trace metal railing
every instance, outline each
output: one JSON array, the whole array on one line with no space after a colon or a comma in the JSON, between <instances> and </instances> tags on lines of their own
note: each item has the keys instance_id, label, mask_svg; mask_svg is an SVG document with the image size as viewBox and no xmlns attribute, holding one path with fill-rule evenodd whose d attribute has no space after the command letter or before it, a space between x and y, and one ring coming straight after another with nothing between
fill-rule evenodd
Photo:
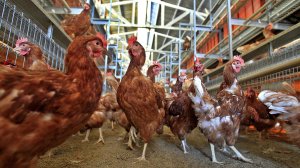
<instances>
[{"instance_id":1,"label":"metal railing","mask_svg":"<svg viewBox=\"0 0 300 168\"><path fill-rule=\"evenodd\" d=\"M295 66L298 64L300 56L300 43L298 43L290 46L277 52L273 52L271 56L266 58L247 65L246 68L241 71L238 76L239 81L241 82L253 79L253 78L271 73L277 70L277 71L285 67L290 67L294 65ZM211 80L210 81L205 83L205 84L208 89L209 90L213 90L219 87L220 84L223 80L223 76L220 76L215 79Z\"/></svg>"},{"instance_id":2,"label":"metal railing","mask_svg":"<svg viewBox=\"0 0 300 168\"><path fill-rule=\"evenodd\" d=\"M0 59L3 60L14 59L14 64L18 64L18 62L23 62L24 66L24 58L20 57L14 52L12 47L14 47L17 39L22 37L27 38L31 42L35 44L39 45L42 50L45 57L46 62L53 68L63 71L64 69L64 56L66 52L65 48L63 48L59 45L52 39L48 37L46 32L41 29L31 20L25 17L23 12L17 11L16 6L8 3L7 0L0 0L0 15L1 13L0 22L0 51L5 53L5 55L0 55Z\"/></svg>"}]
</instances>

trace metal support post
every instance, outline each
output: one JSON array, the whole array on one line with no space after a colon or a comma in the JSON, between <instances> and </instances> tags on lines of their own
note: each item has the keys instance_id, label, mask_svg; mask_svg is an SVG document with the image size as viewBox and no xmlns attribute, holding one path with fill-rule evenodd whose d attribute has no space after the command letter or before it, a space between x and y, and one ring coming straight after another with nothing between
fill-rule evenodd
<instances>
[{"instance_id":1,"label":"metal support post","mask_svg":"<svg viewBox=\"0 0 300 168\"><path fill-rule=\"evenodd\" d=\"M194 44L193 47L194 52L193 50L194 55L193 58L194 56L194 61L196 60L196 56L197 52L196 47L197 49L196 43L197 37L196 32L197 34L196 25L196 0L193 0L193 11L194 9L193 14L193 18L194 16L193 23L194 32L193 43Z\"/></svg>"},{"instance_id":2,"label":"metal support post","mask_svg":"<svg viewBox=\"0 0 300 168\"><path fill-rule=\"evenodd\" d=\"M53 31L53 25L51 24L48 28L47 32L47 36L51 39L52 39Z\"/></svg>"},{"instance_id":3,"label":"metal support post","mask_svg":"<svg viewBox=\"0 0 300 168\"><path fill-rule=\"evenodd\" d=\"M228 38L229 52L229 56L231 60L233 58L233 54L232 39L232 31L231 16L231 4L230 2L232 1L228 0L227 1L227 12L228 28Z\"/></svg>"},{"instance_id":4,"label":"metal support post","mask_svg":"<svg viewBox=\"0 0 300 168\"><path fill-rule=\"evenodd\" d=\"M107 83L106 78L107 70L108 64L107 66L108 62L108 57L109 56L105 55L105 61L104 74L104 78L103 87L104 85L103 93L105 94L107 90Z\"/></svg>"}]
</instances>

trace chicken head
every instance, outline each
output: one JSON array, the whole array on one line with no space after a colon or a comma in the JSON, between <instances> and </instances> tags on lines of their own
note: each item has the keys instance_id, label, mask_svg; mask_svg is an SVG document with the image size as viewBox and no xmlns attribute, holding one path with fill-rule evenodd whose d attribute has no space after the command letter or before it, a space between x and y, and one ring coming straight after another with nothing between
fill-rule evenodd
<instances>
[{"instance_id":1,"label":"chicken head","mask_svg":"<svg viewBox=\"0 0 300 168\"><path fill-rule=\"evenodd\" d=\"M107 50L106 49L107 43L103 36L99 34L96 35L100 38L98 39L97 39L87 42L87 43L86 47L89 53L89 56L93 58L98 58L104 55L105 55Z\"/></svg>"},{"instance_id":2,"label":"chicken head","mask_svg":"<svg viewBox=\"0 0 300 168\"><path fill-rule=\"evenodd\" d=\"M250 87L247 88L246 97L247 97L251 99L256 98L256 94L254 90Z\"/></svg>"},{"instance_id":3,"label":"chicken head","mask_svg":"<svg viewBox=\"0 0 300 168\"><path fill-rule=\"evenodd\" d=\"M154 65L153 69L153 73L156 75L158 75L162 69L162 66L159 62L155 61L154 61L153 65Z\"/></svg>"},{"instance_id":4,"label":"chicken head","mask_svg":"<svg viewBox=\"0 0 300 168\"><path fill-rule=\"evenodd\" d=\"M184 82L187 78L186 74L183 70L183 72L181 72L179 78L178 78L180 82Z\"/></svg>"},{"instance_id":5,"label":"chicken head","mask_svg":"<svg viewBox=\"0 0 300 168\"><path fill-rule=\"evenodd\" d=\"M233 62L232 63L232 67L235 72L235 73L239 73L242 67L245 66L244 61L240 56L234 56Z\"/></svg>"},{"instance_id":6,"label":"chicken head","mask_svg":"<svg viewBox=\"0 0 300 168\"><path fill-rule=\"evenodd\" d=\"M15 52L22 56L26 56L29 55L29 54L31 50L31 43L29 43L27 38L20 38L22 39L18 39L16 43L16 47L14 49Z\"/></svg>"},{"instance_id":7,"label":"chicken head","mask_svg":"<svg viewBox=\"0 0 300 168\"><path fill-rule=\"evenodd\" d=\"M143 66L145 62L145 50L141 44L137 41L137 37L133 36L128 39L128 44L127 49L131 59L132 59L133 63L140 66Z\"/></svg>"},{"instance_id":8,"label":"chicken head","mask_svg":"<svg viewBox=\"0 0 300 168\"><path fill-rule=\"evenodd\" d=\"M84 5L84 10L87 10L85 11L90 10L90 4L86 3Z\"/></svg>"}]
</instances>

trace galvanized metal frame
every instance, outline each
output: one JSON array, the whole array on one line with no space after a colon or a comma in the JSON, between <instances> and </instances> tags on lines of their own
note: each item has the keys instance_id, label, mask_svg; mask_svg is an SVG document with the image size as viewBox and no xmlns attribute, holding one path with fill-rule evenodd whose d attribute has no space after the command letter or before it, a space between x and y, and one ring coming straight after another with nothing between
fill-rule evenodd
<instances>
[{"instance_id":1,"label":"galvanized metal frame","mask_svg":"<svg viewBox=\"0 0 300 168\"><path fill-rule=\"evenodd\" d=\"M24 58L19 56L14 52L12 47L14 46L17 39L21 37L28 38L29 41L36 44L40 46L45 56L46 61L51 67L59 70L64 71L64 56L66 52L65 48L62 47L55 42L51 37L51 31L48 32L48 34L38 27L33 21L29 19L24 16L23 12L17 11L16 6L10 4L5 0L0 0L0 9L1 14L0 23L0 31L4 32L0 37L2 42L1 45L1 50L6 50L5 60L7 60L9 54L15 54L14 64L16 64L18 59L22 59L23 64L18 66L24 66Z\"/></svg>"}]
</instances>

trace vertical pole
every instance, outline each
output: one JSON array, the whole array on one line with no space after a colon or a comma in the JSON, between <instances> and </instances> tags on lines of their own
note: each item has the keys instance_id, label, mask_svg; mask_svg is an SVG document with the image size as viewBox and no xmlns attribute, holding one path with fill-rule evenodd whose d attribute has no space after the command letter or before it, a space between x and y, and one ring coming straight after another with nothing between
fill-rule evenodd
<instances>
[{"instance_id":1,"label":"vertical pole","mask_svg":"<svg viewBox=\"0 0 300 168\"><path fill-rule=\"evenodd\" d=\"M105 95L107 88L106 76L107 70L108 57L109 56L105 55L105 62L104 75L104 84L103 82L104 86L103 84L104 88L103 90L105 90L103 92Z\"/></svg>"},{"instance_id":2,"label":"vertical pole","mask_svg":"<svg viewBox=\"0 0 300 168\"><path fill-rule=\"evenodd\" d=\"M119 47L118 48L119 44L119 38L117 38L116 47L116 51L115 55L116 53L115 64L115 74L114 72L115 76L117 76L118 67L119 61L118 61ZM120 20L118 20L118 31L117 29L119 35L120 31Z\"/></svg>"},{"instance_id":3,"label":"vertical pole","mask_svg":"<svg viewBox=\"0 0 300 168\"><path fill-rule=\"evenodd\" d=\"M228 28L228 37L229 53L229 58L231 59L233 58L233 54L232 41L232 31L231 16L231 1L229 0L227 0L227 12Z\"/></svg>"},{"instance_id":4,"label":"vertical pole","mask_svg":"<svg viewBox=\"0 0 300 168\"><path fill-rule=\"evenodd\" d=\"M193 28L194 32L193 43L193 47L194 53L193 51L194 55L194 61L195 61L197 56L196 53L197 55L196 46L196 39L197 41L196 32L197 32L196 25L196 0L193 0L193 11L194 9L193 14L193 19L194 17L193 22Z\"/></svg>"},{"instance_id":5,"label":"vertical pole","mask_svg":"<svg viewBox=\"0 0 300 168\"><path fill-rule=\"evenodd\" d=\"M210 15L209 13L210 19L210 28L214 27L213 26L212 23L213 25L212 11L212 4L211 0L209 0L209 9Z\"/></svg>"},{"instance_id":6,"label":"vertical pole","mask_svg":"<svg viewBox=\"0 0 300 168\"><path fill-rule=\"evenodd\" d=\"M183 51L182 51L181 36L181 25L179 22L179 27L180 27L179 32L179 36L178 40L179 38L178 45L178 58L179 56L178 64L179 62L178 67L178 76L180 74L181 66L181 55Z\"/></svg>"},{"instance_id":7,"label":"vertical pole","mask_svg":"<svg viewBox=\"0 0 300 168\"><path fill-rule=\"evenodd\" d=\"M135 13L136 7L136 2L133 2L132 5L132 20L131 18L132 24L135 24L135 15L136 11Z\"/></svg>"},{"instance_id":8,"label":"vertical pole","mask_svg":"<svg viewBox=\"0 0 300 168\"><path fill-rule=\"evenodd\" d=\"M47 36L51 39L52 39L53 31L53 25L51 24L48 28L47 32Z\"/></svg>"},{"instance_id":9,"label":"vertical pole","mask_svg":"<svg viewBox=\"0 0 300 168\"><path fill-rule=\"evenodd\" d=\"M4 16L6 5L6 0L4 1L3 10L1 16L1 18L4 18ZM2 24L2 19L0 19L0 29Z\"/></svg>"},{"instance_id":10,"label":"vertical pole","mask_svg":"<svg viewBox=\"0 0 300 168\"><path fill-rule=\"evenodd\" d=\"M13 10L11 22L11 25L15 24L12 22L14 22L14 18L16 10L16 6L14 4ZM8 44L8 43L10 40L11 35L12 31L12 26L10 26L9 30L9 34L7 40L7 44ZM8 54L10 53L8 53L10 49L8 46L8 45L7 46L6 59L5 60L9 59L8 58Z\"/></svg>"},{"instance_id":11,"label":"vertical pole","mask_svg":"<svg viewBox=\"0 0 300 168\"><path fill-rule=\"evenodd\" d=\"M111 17L111 13L110 11L109 13L109 18L107 26L107 40L110 36L110 31ZM110 10L111 12L112 8L112 0L110 0Z\"/></svg>"},{"instance_id":12,"label":"vertical pole","mask_svg":"<svg viewBox=\"0 0 300 168\"><path fill-rule=\"evenodd\" d=\"M269 24L271 21L270 19L271 17L270 9L272 8L272 4L270 3L267 7L267 19ZM268 52L269 56L271 56L273 51L273 46L271 41L269 44L268 42Z\"/></svg>"}]
</instances>

